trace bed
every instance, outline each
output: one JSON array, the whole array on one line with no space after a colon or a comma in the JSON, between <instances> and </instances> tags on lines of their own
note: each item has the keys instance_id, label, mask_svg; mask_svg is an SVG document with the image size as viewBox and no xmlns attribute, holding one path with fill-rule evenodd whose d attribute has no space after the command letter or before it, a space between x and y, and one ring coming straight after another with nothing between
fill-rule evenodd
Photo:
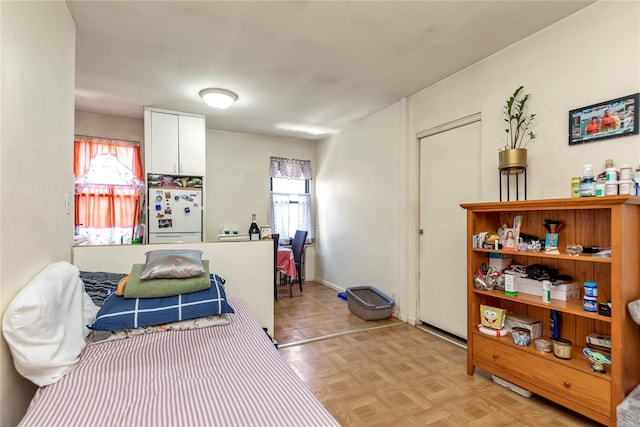
<instances>
[{"instance_id":1,"label":"bed","mask_svg":"<svg viewBox=\"0 0 640 427\"><path fill-rule=\"evenodd\" d=\"M181 330L169 330L95 342L88 338L77 363L56 381L37 390L19 426L282 426L335 426L339 425L278 353L275 346L241 298L229 297L227 301L234 311L228 315L228 323L222 325ZM95 302L101 304L109 289L104 280L97 280L95 285L81 282ZM84 271L84 282L91 282Z\"/></svg>"}]
</instances>

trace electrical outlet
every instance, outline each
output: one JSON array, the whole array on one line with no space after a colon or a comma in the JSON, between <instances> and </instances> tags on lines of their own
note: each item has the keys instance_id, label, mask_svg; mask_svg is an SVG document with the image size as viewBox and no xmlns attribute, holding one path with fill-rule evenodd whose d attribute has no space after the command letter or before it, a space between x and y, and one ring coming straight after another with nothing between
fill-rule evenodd
<instances>
[{"instance_id":1,"label":"electrical outlet","mask_svg":"<svg viewBox=\"0 0 640 427\"><path fill-rule=\"evenodd\" d=\"M64 196L65 215L70 215L71 211L71 196L69 193L65 193Z\"/></svg>"}]
</instances>

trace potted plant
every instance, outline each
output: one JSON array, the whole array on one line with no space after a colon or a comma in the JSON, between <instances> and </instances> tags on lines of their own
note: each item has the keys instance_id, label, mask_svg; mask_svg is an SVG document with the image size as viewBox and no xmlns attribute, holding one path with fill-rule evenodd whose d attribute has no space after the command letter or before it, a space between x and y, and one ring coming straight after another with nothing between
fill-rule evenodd
<instances>
[{"instance_id":1,"label":"potted plant","mask_svg":"<svg viewBox=\"0 0 640 427\"><path fill-rule=\"evenodd\" d=\"M527 113L527 105L530 95L523 93L524 86L519 86L507 100L503 112L505 116L504 121L508 123L508 127L505 130L507 138L504 149L499 152L499 169L511 173L521 173L523 169L527 167L527 145L536 138L536 134L529 130L529 128L535 120L536 115L532 113Z\"/></svg>"}]
</instances>

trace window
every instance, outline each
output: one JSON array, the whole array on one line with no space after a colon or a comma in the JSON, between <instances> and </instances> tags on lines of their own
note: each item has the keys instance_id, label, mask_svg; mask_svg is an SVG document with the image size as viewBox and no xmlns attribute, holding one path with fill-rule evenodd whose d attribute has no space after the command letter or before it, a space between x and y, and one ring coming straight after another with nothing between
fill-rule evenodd
<instances>
[{"instance_id":1,"label":"window","mask_svg":"<svg viewBox=\"0 0 640 427\"><path fill-rule=\"evenodd\" d=\"M309 180L295 179L271 178L271 190L272 194L281 194L281 209L288 209L288 228L286 233L279 233L282 239L287 239L291 238L295 235L295 231L299 229L307 229L308 226L300 224L300 215L299 202L301 195L309 194ZM288 204L284 201L288 198Z\"/></svg>"},{"instance_id":2,"label":"window","mask_svg":"<svg viewBox=\"0 0 640 427\"><path fill-rule=\"evenodd\" d=\"M76 137L74 149L75 201L75 242L96 245L130 243L136 231L140 214L141 193L143 185L141 164L138 144L124 141L107 140L89 137Z\"/></svg>"},{"instance_id":3,"label":"window","mask_svg":"<svg viewBox=\"0 0 640 427\"><path fill-rule=\"evenodd\" d=\"M313 236L313 215L311 203L310 187L311 173L310 161L278 158L271 158L271 190L269 220L273 233L279 234L281 240L287 240L294 237L296 229L308 231L307 240L312 242Z\"/></svg>"}]
</instances>

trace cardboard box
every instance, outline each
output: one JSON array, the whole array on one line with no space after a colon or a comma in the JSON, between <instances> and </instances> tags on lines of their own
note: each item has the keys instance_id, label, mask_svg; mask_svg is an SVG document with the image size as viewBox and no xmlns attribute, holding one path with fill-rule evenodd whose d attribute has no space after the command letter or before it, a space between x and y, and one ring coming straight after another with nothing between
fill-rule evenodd
<instances>
[{"instance_id":1,"label":"cardboard box","mask_svg":"<svg viewBox=\"0 0 640 427\"><path fill-rule=\"evenodd\" d=\"M506 318L505 323L505 327L511 331L514 327L527 328L530 332L530 336L532 340L539 337L543 334L543 326L540 321L530 317L524 315L508 312Z\"/></svg>"},{"instance_id":2,"label":"cardboard box","mask_svg":"<svg viewBox=\"0 0 640 427\"><path fill-rule=\"evenodd\" d=\"M551 299L566 301L571 300L578 300L580 297L580 288L577 282L554 282L557 284L552 284L551 291ZM524 277L517 277L517 291L523 293L534 295L542 297L542 282L532 279Z\"/></svg>"}]
</instances>

